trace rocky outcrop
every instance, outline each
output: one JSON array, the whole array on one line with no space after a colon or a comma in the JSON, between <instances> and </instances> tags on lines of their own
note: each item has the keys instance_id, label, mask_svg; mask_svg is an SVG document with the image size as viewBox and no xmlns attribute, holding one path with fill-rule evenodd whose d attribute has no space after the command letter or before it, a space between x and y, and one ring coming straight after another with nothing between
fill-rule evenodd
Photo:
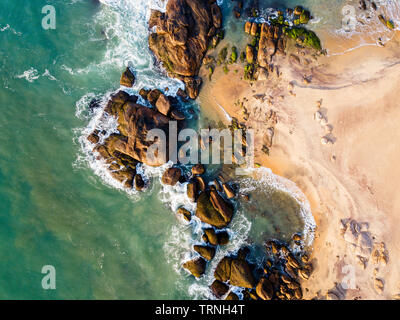
<instances>
[{"instance_id":1,"label":"rocky outcrop","mask_svg":"<svg viewBox=\"0 0 400 320\"><path fill-rule=\"evenodd\" d=\"M183 268L187 269L192 275L198 278L202 276L204 274L206 267L206 261L202 258L195 258L195 259L188 261L183 264Z\"/></svg>"},{"instance_id":2,"label":"rocky outcrop","mask_svg":"<svg viewBox=\"0 0 400 320\"><path fill-rule=\"evenodd\" d=\"M209 261L213 259L215 255L215 248L208 246L195 245L194 248L194 250L200 254L203 258Z\"/></svg>"},{"instance_id":3,"label":"rocky outcrop","mask_svg":"<svg viewBox=\"0 0 400 320\"><path fill-rule=\"evenodd\" d=\"M230 222L232 218L233 212L233 208L231 204L227 202L215 191L205 191L200 194L197 203L196 215L202 222L207 223L219 229L227 226Z\"/></svg>"},{"instance_id":4,"label":"rocky outcrop","mask_svg":"<svg viewBox=\"0 0 400 320\"><path fill-rule=\"evenodd\" d=\"M123 86L128 87L133 87L134 83L135 83L135 79L134 75L131 70L130 70L128 66L125 71L123 73L120 80L120 84Z\"/></svg>"},{"instance_id":5,"label":"rocky outcrop","mask_svg":"<svg viewBox=\"0 0 400 320\"><path fill-rule=\"evenodd\" d=\"M228 292L229 288L229 286L222 282L218 280L215 280L210 287L210 288L212 292L217 298L221 298L223 296Z\"/></svg>"},{"instance_id":6,"label":"rocky outcrop","mask_svg":"<svg viewBox=\"0 0 400 320\"><path fill-rule=\"evenodd\" d=\"M245 260L236 259L232 261L231 266L230 283L231 285L246 288L252 288L255 286L255 282L254 277L250 268L248 264Z\"/></svg>"},{"instance_id":7,"label":"rocky outcrop","mask_svg":"<svg viewBox=\"0 0 400 320\"><path fill-rule=\"evenodd\" d=\"M222 15L219 7L214 0L169 0L167 4L166 12L162 13L157 11L152 11L149 23L150 28L155 27L156 31L149 36L149 46L156 57L163 65L170 76L178 78L185 83L188 96L193 99L197 97L201 83L201 79L197 77L204 56L208 48L210 39L214 36L222 24Z\"/></svg>"},{"instance_id":8,"label":"rocky outcrop","mask_svg":"<svg viewBox=\"0 0 400 320\"><path fill-rule=\"evenodd\" d=\"M170 168L168 168L164 173L162 177L162 183L167 185L174 186L178 182L181 177L182 171L181 173L181 169L174 167Z\"/></svg>"}]
</instances>

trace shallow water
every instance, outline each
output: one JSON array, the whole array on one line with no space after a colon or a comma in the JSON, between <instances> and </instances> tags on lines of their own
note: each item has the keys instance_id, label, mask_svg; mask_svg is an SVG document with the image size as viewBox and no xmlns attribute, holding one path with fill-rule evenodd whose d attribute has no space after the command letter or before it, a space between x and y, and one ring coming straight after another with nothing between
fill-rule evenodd
<instances>
[{"instance_id":1,"label":"shallow water","mask_svg":"<svg viewBox=\"0 0 400 320\"><path fill-rule=\"evenodd\" d=\"M182 204L190 206L184 198L185 186L179 186L173 190L162 188L155 177L152 189L138 197L111 186L101 175L101 168L91 160L82 148L82 135L89 126L98 124L86 107L92 98L100 98L117 89L120 75L126 65L132 65L136 69L138 81L132 91L144 87L168 88L172 94L182 86L179 82L169 79L156 67L147 47L147 29L146 22L150 8L163 7L163 1L130 0L101 0L102 5L96 1L62 0L52 1L57 13L57 30L43 30L41 8L48 3L43 0L3 0L0 4L0 103L2 114L0 118L0 258L0 299L156 299L182 299L208 297L205 288L211 280L212 267L203 280L196 281L179 268L182 260L189 258L191 245L200 239L200 223L195 223L193 228L178 221L170 209ZM218 253L218 257L246 242L262 242L264 238L279 235L285 238L304 227L299 204L285 192L274 190L264 211L265 217L253 211L239 210L231 226L232 243ZM43 265L54 265L57 273L57 289L45 291L41 286ZM330 1L331 9L324 7L323 12L336 9L334 1ZM310 7L319 2L312 1ZM256 193L268 192L260 189ZM282 232L277 234L275 226Z\"/></svg>"}]
</instances>

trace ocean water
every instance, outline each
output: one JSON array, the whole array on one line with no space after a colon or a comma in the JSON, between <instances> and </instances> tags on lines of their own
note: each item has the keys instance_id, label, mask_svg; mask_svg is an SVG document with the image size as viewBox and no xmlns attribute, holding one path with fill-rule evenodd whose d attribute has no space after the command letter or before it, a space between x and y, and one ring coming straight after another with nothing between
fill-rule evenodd
<instances>
[{"instance_id":1,"label":"ocean water","mask_svg":"<svg viewBox=\"0 0 400 320\"><path fill-rule=\"evenodd\" d=\"M185 197L185 185L168 188L159 183L160 169L142 168L148 176L153 176L151 189L144 193L127 192L105 174L101 163L96 162L87 151L85 136L93 127L100 126L112 131L115 125L110 119L101 119L99 110L93 113L88 108L89 102L94 98L106 101L108 95L119 88L119 76L128 64L136 70L138 82L130 92L135 92L142 87L168 88L172 95L183 84L167 77L154 63L147 46L147 19L151 8L164 9L165 3L161 0L55 0L50 2L56 9L56 30L44 30L41 23L44 16L41 9L50 1L38 0L1 0L0 8L0 162L0 299L177 299L210 298L206 287L212 280L212 269L220 257L246 243L261 245L266 237L276 236L286 238L300 229L310 233L313 223L307 203L295 186L274 176L267 169L261 182L252 186L261 199L263 194L268 193L268 201L258 205L266 209L258 213L250 207L240 208L229 230L232 239L230 244L218 252L205 277L198 282L180 268L181 263L192 255L190 247L201 239L201 225L197 220L191 225L186 225L175 217L173 210L182 205L194 209ZM314 29L336 26L335 10L346 1L322 1L310 0L304 4L315 9L317 18ZM41 270L47 264L56 268L56 290L44 290L41 285L42 277ZM231 10L231 1L219 1L227 15ZM265 1L262 5L281 6L286 5L285 1ZM228 17L225 21L228 37L234 37ZM292 6L300 1L286 1ZM201 108L194 103L191 108ZM284 219L276 218L283 213Z\"/></svg>"}]
</instances>

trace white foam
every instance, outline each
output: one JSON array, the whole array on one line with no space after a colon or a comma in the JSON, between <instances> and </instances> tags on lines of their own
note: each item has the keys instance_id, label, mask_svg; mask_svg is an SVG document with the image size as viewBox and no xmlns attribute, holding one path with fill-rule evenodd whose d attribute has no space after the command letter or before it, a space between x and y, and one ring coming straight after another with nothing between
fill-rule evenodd
<instances>
[{"instance_id":1,"label":"white foam","mask_svg":"<svg viewBox=\"0 0 400 320\"><path fill-rule=\"evenodd\" d=\"M28 70L24 71L23 74L15 76L17 77L15 78L24 79L28 81L28 82L32 83L37 79L40 77L40 76L37 70L32 67Z\"/></svg>"}]
</instances>

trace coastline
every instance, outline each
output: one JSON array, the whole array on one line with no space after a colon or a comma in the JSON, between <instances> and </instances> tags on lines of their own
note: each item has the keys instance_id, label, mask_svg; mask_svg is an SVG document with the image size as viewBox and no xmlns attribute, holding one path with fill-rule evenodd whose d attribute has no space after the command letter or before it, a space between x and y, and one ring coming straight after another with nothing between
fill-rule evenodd
<instances>
[{"instance_id":1,"label":"coastline","mask_svg":"<svg viewBox=\"0 0 400 320\"><path fill-rule=\"evenodd\" d=\"M383 47L360 47L342 55L319 57L317 65L307 68L293 64L280 65L282 74L278 79L254 82L251 86L241 78L242 70L225 75L221 68L216 68L212 81L205 84L199 97L203 112L210 117L221 106L230 117L243 121L242 109L235 103L246 97L245 106L250 114L246 124L256 129L256 150L260 150L265 142L266 124L262 119L270 108L276 112L278 120L276 124L269 156L256 151L256 162L271 169L274 173L293 181L308 198L317 226L312 258L315 269L308 281L304 283L305 290L304 298L335 299L395 299L400 291L395 261L398 257L399 236L394 232L399 219L395 216L400 204L396 197L400 175L395 162L399 155L398 137L400 132L394 121L399 114L396 105L397 80L400 75L400 53L397 36ZM384 247L381 252L388 252L388 259L376 262L373 256L383 241ZM349 266L353 273L350 280L356 284L346 289L343 284L350 278L345 266ZM326 120L322 125L313 118L318 109ZM223 111L219 111L217 118L227 124L228 120ZM321 143L321 138L327 136L329 140L325 145ZM327 41L324 46L329 49L332 43ZM269 100L268 95L282 98ZM384 288L379 288L379 280L384 284ZM265 94L265 98L256 97ZM351 230L356 224L356 231Z\"/></svg>"}]
</instances>

